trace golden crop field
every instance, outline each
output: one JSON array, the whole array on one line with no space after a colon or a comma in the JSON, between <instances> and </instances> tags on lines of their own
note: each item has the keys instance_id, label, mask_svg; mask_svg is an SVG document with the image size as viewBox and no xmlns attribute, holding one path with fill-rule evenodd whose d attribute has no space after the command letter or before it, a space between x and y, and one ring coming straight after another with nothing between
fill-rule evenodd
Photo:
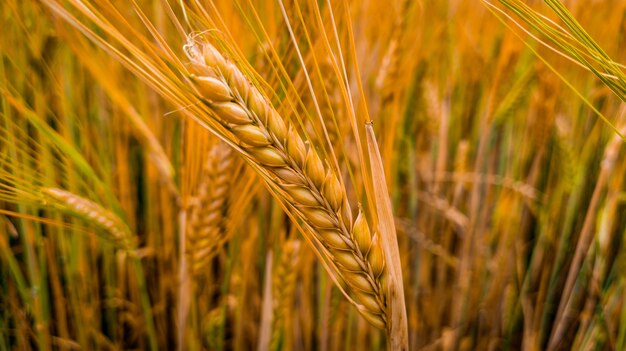
<instances>
[{"instance_id":1,"label":"golden crop field","mask_svg":"<svg viewBox=\"0 0 626 351\"><path fill-rule=\"evenodd\" d=\"M550 350L626 350L626 65L626 1L418 0L2 0L0 10L0 351L11 350Z\"/></svg>"}]
</instances>

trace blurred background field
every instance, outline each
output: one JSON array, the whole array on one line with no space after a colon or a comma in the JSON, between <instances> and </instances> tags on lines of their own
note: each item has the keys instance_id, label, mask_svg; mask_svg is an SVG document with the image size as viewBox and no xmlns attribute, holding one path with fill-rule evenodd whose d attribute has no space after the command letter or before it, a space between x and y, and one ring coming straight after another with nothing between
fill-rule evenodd
<instances>
[{"instance_id":1,"label":"blurred background field","mask_svg":"<svg viewBox=\"0 0 626 351\"><path fill-rule=\"evenodd\" d=\"M622 1L446 1L374 0L220 1L170 3L180 23L193 18L206 29L229 34L226 49L245 59L245 70L274 95L273 104L293 103L293 116L313 114L316 100L340 164L355 164L357 144L347 135L346 100L334 65L319 48L328 28L336 27L349 69L348 75L359 113L367 103L382 154L401 253L410 350L626 350L626 241L625 83L622 62L626 62L626 3ZM252 168L206 128L179 113L182 109L161 96L120 61L85 37L55 6L64 6L98 35L108 37L85 13L96 8L125 38L141 47L160 46L149 34L153 28L184 62L184 42L163 1L94 1L82 10L63 1L0 1L0 350L102 350L135 349L238 350L384 350L386 334L369 325L339 291L294 223ZM309 92L293 38L309 64L319 68L311 80L315 98ZM313 137L318 122L303 122L301 128ZM284 71L266 54L274 49ZM359 75L365 101L358 100Z\"/></svg>"}]
</instances>

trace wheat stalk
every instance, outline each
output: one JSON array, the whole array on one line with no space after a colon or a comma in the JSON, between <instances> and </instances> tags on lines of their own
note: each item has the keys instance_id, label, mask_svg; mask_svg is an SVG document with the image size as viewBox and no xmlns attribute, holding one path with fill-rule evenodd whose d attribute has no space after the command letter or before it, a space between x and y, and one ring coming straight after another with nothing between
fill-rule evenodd
<instances>
[{"instance_id":1,"label":"wheat stalk","mask_svg":"<svg viewBox=\"0 0 626 351\"><path fill-rule=\"evenodd\" d=\"M279 114L238 68L226 59L209 43L189 42L184 48L190 60L191 82L198 92L201 99L212 111L225 128L231 132L241 151L249 161L257 166L269 182L277 186L278 192L295 211L296 215L306 223L313 241L322 244L325 249L320 252L329 258L341 279L346 282L356 301L353 301L360 312L371 324L379 328L385 328L387 324L386 306L387 302L386 292L381 281L384 277L385 259L377 235L372 235L368 223L361 211L353 222L343 185L332 168L325 166L314 148L305 146L303 139L294 129L284 122Z\"/></svg>"}]
</instances>

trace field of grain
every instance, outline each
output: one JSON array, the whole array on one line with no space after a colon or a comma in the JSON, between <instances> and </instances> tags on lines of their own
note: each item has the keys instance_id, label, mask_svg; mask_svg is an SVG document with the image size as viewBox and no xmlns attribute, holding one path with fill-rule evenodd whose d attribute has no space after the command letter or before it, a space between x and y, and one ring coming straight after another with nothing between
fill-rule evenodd
<instances>
[{"instance_id":1,"label":"field of grain","mask_svg":"<svg viewBox=\"0 0 626 351\"><path fill-rule=\"evenodd\" d=\"M91 0L2 0L0 10L0 350L626 350L626 65L626 1L418 0Z\"/></svg>"}]
</instances>

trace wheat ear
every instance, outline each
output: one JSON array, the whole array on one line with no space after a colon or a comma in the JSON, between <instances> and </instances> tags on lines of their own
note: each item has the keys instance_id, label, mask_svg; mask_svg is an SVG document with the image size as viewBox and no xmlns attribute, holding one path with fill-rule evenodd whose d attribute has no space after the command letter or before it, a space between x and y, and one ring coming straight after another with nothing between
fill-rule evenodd
<instances>
[{"instance_id":1,"label":"wheat ear","mask_svg":"<svg viewBox=\"0 0 626 351\"><path fill-rule=\"evenodd\" d=\"M197 200L189 207L189 214L188 229L186 235L186 246L190 261L191 272L195 275L200 274L214 255L227 240L225 222L228 211L228 196L232 182L235 167L233 150L227 144L220 142L212 147L203 171L203 177L198 187Z\"/></svg>"},{"instance_id":2,"label":"wheat ear","mask_svg":"<svg viewBox=\"0 0 626 351\"><path fill-rule=\"evenodd\" d=\"M104 208L100 205L80 196L68 191L56 188L43 188L42 192L48 197L48 201L62 209L70 212L89 221L102 229L109 235L109 239L126 248L130 248L132 244L132 236L130 230L123 220L112 212Z\"/></svg>"},{"instance_id":3,"label":"wheat ear","mask_svg":"<svg viewBox=\"0 0 626 351\"><path fill-rule=\"evenodd\" d=\"M270 350L279 350L282 338L286 338L286 332L285 327L289 325L287 322L290 317L289 315L292 311L298 270L296 268L299 262L299 256L300 242L297 240L290 240L282 244L283 248L278 266L276 269L273 281L274 295L275 296L272 332L270 346ZM285 348L289 348L289 345L285 345Z\"/></svg>"},{"instance_id":4,"label":"wheat ear","mask_svg":"<svg viewBox=\"0 0 626 351\"><path fill-rule=\"evenodd\" d=\"M226 59L211 44L194 42L185 45L185 50L191 62L190 69L192 73L190 80L197 91L201 100L210 108L222 125L232 133L233 140L239 144L240 150L264 177L294 210L296 215L306 223L313 242L322 244L325 249L320 252L328 258L338 276L346 283L355 298L354 303L361 314L374 326L383 329L387 326L387 293L381 281L385 272L385 259L376 235L372 235L365 217L361 212L353 222L343 185L332 168L325 166L314 147L306 147L300 135L286 123L266 99L234 64Z\"/></svg>"}]
</instances>

